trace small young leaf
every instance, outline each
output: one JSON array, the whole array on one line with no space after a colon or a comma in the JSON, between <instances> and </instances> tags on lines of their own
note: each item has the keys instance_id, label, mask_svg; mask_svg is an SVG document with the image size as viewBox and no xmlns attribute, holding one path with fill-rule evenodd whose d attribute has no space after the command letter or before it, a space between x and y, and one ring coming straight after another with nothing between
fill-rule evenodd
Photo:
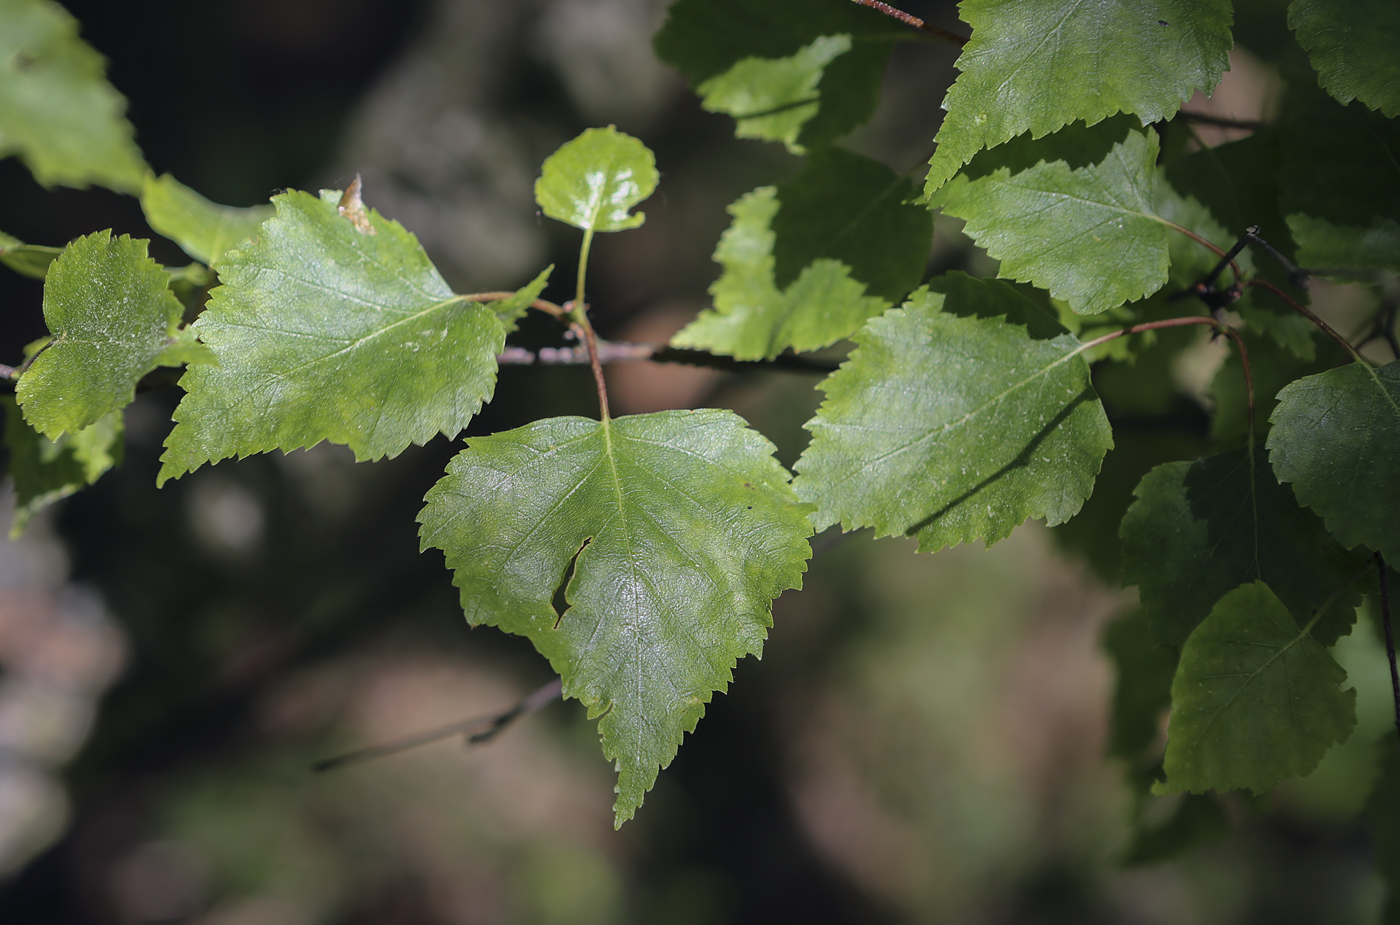
<instances>
[{"instance_id":1,"label":"small young leaf","mask_svg":"<svg viewBox=\"0 0 1400 925\"><path fill-rule=\"evenodd\" d=\"M124 117L125 100L105 79L103 58L78 37L78 24L61 5L51 0L0 0L0 157L18 153L41 184L85 187L92 182L131 194L139 193L147 168L133 140L133 128Z\"/></svg>"},{"instance_id":2,"label":"small young leaf","mask_svg":"<svg viewBox=\"0 0 1400 925\"><path fill-rule=\"evenodd\" d=\"M794 153L803 153L796 141L804 124L818 113L820 104L817 88L827 64L851 49L850 35L821 36L789 57L773 59L745 58L727 71L702 83L696 88L705 111L726 113L736 119L736 137L783 142Z\"/></svg>"},{"instance_id":3,"label":"small young leaf","mask_svg":"<svg viewBox=\"0 0 1400 925\"><path fill-rule=\"evenodd\" d=\"M642 142L611 127L604 129L589 129L561 147L544 162L540 176L535 185L535 198L546 215L585 230L612 232L638 227L646 220L643 213L629 214L630 208L651 196L659 179L652 153Z\"/></svg>"},{"instance_id":4,"label":"small young leaf","mask_svg":"<svg viewBox=\"0 0 1400 925\"><path fill-rule=\"evenodd\" d=\"M64 433L77 433L134 399L136 383L148 372L169 362L163 354L178 330L183 308L168 289L168 276L147 254L147 241L102 231L73 241L50 266L44 289L44 317L55 340L38 356L19 380L16 394L28 423L51 440Z\"/></svg>"},{"instance_id":5,"label":"small young leaf","mask_svg":"<svg viewBox=\"0 0 1400 925\"><path fill-rule=\"evenodd\" d=\"M226 251L256 234L259 225L274 214L274 208L270 205L245 208L223 206L211 202L177 181L173 176L166 174L158 177L148 174L141 195L141 204L150 225L154 230L178 243L190 256L211 266L218 263Z\"/></svg>"},{"instance_id":6,"label":"small young leaf","mask_svg":"<svg viewBox=\"0 0 1400 925\"><path fill-rule=\"evenodd\" d=\"M575 417L541 420L518 430L472 439L428 496L420 517L422 546L443 549L468 620L527 636L563 678L564 693L580 700L598 722L605 754L618 769L616 824L631 819L659 772L671 762L685 733L693 731L713 693L727 688L737 658L759 653L771 622L771 600L786 589L799 587L812 530L803 507L794 502L785 470L772 458L773 446L729 411L705 410L631 416L600 422ZM573 562L561 614L550 603Z\"/></svg>"},{"instance_id":7,"label":"small young leaf","mask_svg":"<svg viewBox=\"0 0 1400 925\"><path fill-rule=\"evenodd\" d=\"M1099 162L1073 170L1064 160L1042 162L1015 173L1006 165L972 179L961 175L942 188L930 202L950 215L968 220L964 232L1001 262L999 276L1035 283L1083 314L1097 313L1157 291L1168 279L1168 227L1155 211L1157 175L1155 164L1158 148L1155 134L1132 130ZM1079 128L1065 130L1089 144L1098 143L1094 133ZM999 154L995 149L982 160L994 163ZM1024 157L1018 148L1008 151L1019 161Z\"/></svg>"},{"instance_id":8,"label":"small young leaf","mask_svg":"<svg viewBox=\"0 0 1400 925\"><path fill-rule=\"evenodd\" d=\"M1137 499L1123 519L1123 581L1140 587L1140 599L1159 641L1182 644L1225 593L1249 581L1266 581L1301 624L1354 574L1358 567L1321 529L1314 516L1298 507L1290 491L1275 480L1262 451L1245 448L1186 462L1167 463L1150 471L1135 491ZM1360 599L1355 591L1334 604L1329 616L1349 616ZM1318 629L1330 632L1329 645L1343 628L1330 620Z\"/></svg>"},{"instance_id":9,"label":"small young leaf","mask_svg":"<svg viewBox=\"0 0 1400 925\"><path fill-rule=\"evenodd\" d=\"M44 279L53 260L62 252L64 248L30 245L0 231L0 262L22 275L37 279Z\"/></svg>"},{"instance_id":10,"label":"small young leaf","mask_svg":"<svg viewBox=\"0 0 1400 925\"><path fill-rule=\"evenodd\" d=\"M1079 119L1092 125L1118 112L1137 114L1143 124L1169 118L1195 90L1212 90L1229 64L1231 9L1230 0L1103 0L1089 5L1077 0L962 0L960 16L973 27L972 36L956 63L961 72L942 105L948 112L938 134L925 190L932 194L980 149L993 147L1028 131L1037 139Z\"/></svg>"},{"instance_id":11,"label":"small young leaf","mask_svg":"<svg viewBox=\"0 0 1400 925\"><path fill-rule=\"evenodd\" d=\"M1400 42L1400 6L1391 0L1293 0L1288 9L1288 24L1297 34L1318 74L1319 84L1344 105L1355 99L1392 117L1400 116L1400 58L1395 54Z\"/></svg>"},{"instance_id":12,"label":"small young leaf","mask_svg":"<svg viewBox=\"0 0 1400 925\"><path fill-rule=\"evenodd\" d=\"M1394 462L1400 458L1400 360L1376 370L1357 362L1294 381L1278 394L1278 406L1271 417L1273 428L1267 440L1271 462L1279 480L1290 483L1300 503L1320 513L1329 531L1347 548L1363 544L1392 562L1400 562L1400 469Z\"/></svg>"},{"instance_id":13,"label":"small young leaf","mask_svg":"<svg viewBox=\"0 0 1400 925\"><path fill-rule=\"evenodd\" d=\"M123 456L123 411L114 410L90 426L74 434L63 434L55 441L48 440L25 423L13 396L2 396L0 400L5 415L4 444L9 453L9 473L14 483L16 503L10 534L11 539L18 538L34 513L94 482L109 469L120 464Z\"/></svg>"},{"instance_id":14,"label":"small young leaf","mask_svg":"<svg viewBox=\"0 0 1400 925\"><path fill-rule=\"evenodd\" d=\"M1160 793L1242 789L1263 793L1290 776L1310 774L1332 744L1344 742L1355 728L1355 689L1339 689L1348 676L1321 644L1298 625L1266 583L1254 581L1226 594L1186 641L1172 689L1172 711L1165 762L1167 781L1153 789Z\"/></svg>"},{"instance_id":15,"label":"small young leaf","mask_svg":"<svg viewBox=\"0 0 1400 925\"><path fill-rule=\"evenodd\" d=\"M545 273L506 303L473 303L453 294L409 231L369 210L368 217L378 234L363 234L337 208L340 191L323 191L321 198L297 191L275 197L277 216L263 224L256 239L223 255L220 271L223 281L193 328L219 363L192 367L180 381L187 394L173 415L177 423L167 439L159 483L227 457L308 447L324 440L348 445L360 460L396 455L411 443L424 444L439 432L452 437L464 428L495 388L497 354L504 344L506 324L497 313L534 300L545 284Z\"/></svg>"},{"instance_id":16,"label":"small young leaf","mask_svg":"<svg viewBox=\"0 0 1400 925\"><path fill-rule=\"evenodd\" d=\"M1008 284L962 277L945 293L919 289L904 306L871 320L855 337L858 348L822 386L827 399L807 426L814 438L796 465L795 489L800 499L818 504L815 520L819 529L839 522L847 529L873 525L877 535L917 534L922 551L983 538L989 545L1007 537L1025 518L1044 517L1053 525L1072 518L1090 493L1103 456L1112 443L1108 422L1089 382L1089 370L1072 335L1035 340L1025 327L994 317L960 317L959 304L1000 302L1008 315L1041 310Z\"/></svg>"},{"instance_id":17,"label":"small young leaf","mask_svg":"<svg viewBox=\"0 0 1400 925\"><path fill-rule=\"evenodd\" d=\"M770 359L789 347L799 351L818 349L854 332L870 317L889 307L885 301L865 295L865 286L851 278L848 268L836 259L814 259L784 291L775 284L774 232L769 228L779 207L774 188L764 187L749 193L728 208L735 221L723 234L714 256L725 272L709 289L715 304L670 340L673 347L704 349L743 360Z\"/></svg>"}]
</instances>

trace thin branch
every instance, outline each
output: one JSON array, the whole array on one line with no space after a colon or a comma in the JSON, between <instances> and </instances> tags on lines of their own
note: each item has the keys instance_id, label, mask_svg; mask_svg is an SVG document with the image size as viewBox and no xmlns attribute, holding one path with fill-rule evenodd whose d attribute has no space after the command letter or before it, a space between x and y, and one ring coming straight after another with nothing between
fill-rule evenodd
<instances>
[{"instance_id":1,"label":"thin branch","mask_svg":"<svg viewBox=\"0 0 1400 925\"><path fill-rule=\"evenodd\" d=\"M492 291L477 293L465 294L459 297L467 301L479 302L498 301L513 297L516 293L509 291ZM562 318L568 316L568 311L561 306L543 299L536 299L529 306L557 318Z\"/></svg>"},{"instance_id":2,"label":"thin branch","mask_svg":"<svg viewBox=\"0 0 1400 925\"><path fill-rule=\"evenodd\" d=\"M784 354L769 360L748 361L698 350L671 347L663 344L612 342L599 339L596 347L600 364L642 361L676 364L734 372L773 370L804 373L827 374L838 368L840 361L793 354ZM571 347L546 347L533 351L519 347L508 347L496 357L499 365L582 365L592 363L586 349Z\"/></svg>"},{"instance_id":3,"label":"thin branch","mask_svg":"<svg viewBox=\"0 0 1400 925\"><path fill-rule=\"evenodd\" d=\"M1252 448L1255 437L1255 398L1251 367L1245 343L1240 333L1233 328L1223 324L1220 329L1234 342L1239 354L1244 374L1247 394L1247 407L1248 437L1249 444Z\"/></svg>"},{"instance_id":4,"label":"thin branch","mask_svg":"<svg viewBox=\"0 0 1400 925\"><path fill-rule=\"evenodd\" d=\"M1122 336L1158 329L1192 325L1206 325L1229 331L1228 326L1222 324L1212 317L1198 316L1188 316L1142 323L1107 334L1084 343L1079 347L1077 352L1083 352Z\"/></svg>"},{"instance_id":5,"label":"thin branch","mask_svg":"<svg viewBox=\"0 0 1400 925\"><path fill-rule=\"evenodd\" d=\"M19 379L19 372L17 368L2 364L0 364L0 378L15 380Z\"/></svg>"},{"instance_id":6,"label":"thin branch","mask_svg":"<svg viewBox=\"0 0 1400 925\"><path fill-rule=\"evenodd\" d=\"M1218 116L1206 113L1184 110L1179 110L1178 116L1188 121L1225 128L1256 130L1263 127L1266 123L1256 120L1243 120Z\"/></svg>"},{"instance_id":7,"label":"thin branch","mask_svg":"<svg viewBox=\"0 0 1400 925\"><path fill-rule=\"evenodd\" d=\"M853 0L853 2L873 9L933 36L953 44L961 48L966 45L969 39L955 33L927 23L921 19L879 0Z\"/></svg>"},{"instance_id":8,"label":"thin branch","mask_svg":"<svg viewBox=\"0 0 1400 925\"><path fill-rule=\"evenodd\" d=\"M493 738L518 719L536 712L562 695L562 679L556 678L531 693L506 711L472 718L384 744L368 747L317 762L312 766L312 770L319 773L364 762L461 734L467 746L483 743Z\"/></svg>"},{"instance_id":9,"label":"thin branch","mask_svg":"<svg viewBox=\"0 0 1400 925\"><path fill-rule=\"evenodd\" d=\"M1223 258L1227 258L1227 251L1207 239L1176 223L1164 220L1165 224L1170 228L1184 235ZM1233 255L1239 253L1238 248L1231 253L1228 262L1232 269L1236 282L1240 279L1242 274L1237 262L1233 260ZM1216 270L1212 276L1212 280L1220 271Z\"/></svg>"},{"instance_id":10,"label":"thin branch","mask_svg":"<svg viewBox=\"0 0 1400 925\"><path fill-rule=\"evenodd\" d=\"M1249 281L1247 285L1261 288L1272 293L1309 319L1321 330L1342 346L1357 361L1370 365L1368 361L1352 346L1350 342L1309 309L1289 296L1276 286L1266 280L1256 278Z\"/></svg>"},{"instance_id":11,"label":"thin branch","mask_svg":"<svg viewBox=\"0 0 1400 925\"><path fill-rule=\"evenodd\" d=\"M1397 671L1397 662L1396 651L1393 637L1388 594L1387 569L1380 552L1375 552L1375 559L1378 570L1378 577L1381 605L1381 612L1391 677L1396 719L1397 734L1400 734L1400 671Z\"/></svg>"}]
</instances>

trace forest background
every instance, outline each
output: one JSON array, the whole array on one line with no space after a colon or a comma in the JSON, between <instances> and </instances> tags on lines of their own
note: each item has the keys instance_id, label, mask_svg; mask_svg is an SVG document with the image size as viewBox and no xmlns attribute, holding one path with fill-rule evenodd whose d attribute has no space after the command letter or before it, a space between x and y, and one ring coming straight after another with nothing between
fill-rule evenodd
<instances>
[{"instance_id":1,"label":"forest background","mask_svg":"<svg viewBox=\"0 0 1400 925\"><path fill-rule=\"evenodd\" d=\"M467 627L437 554L419 555L414 516L457 445L440 440L369 467L335 446L211 467L155 490L156 461L178 390L144 393L128 412L126 462L0 550L9 611L39 601L49 616L27 645L6 648L3 722L26 731L25 750L0 764L0 920L7 923L634 922L1104 922L1373 921L1382 899L1366 839L1352 822L1366 792L1364 751L1388 723L1384 656L1367 626L1342 641L1337 654L1361 695L1358 733L1317 772L1238 812L1212 846L1181 861L1125 867L1129 793L1103 752L1112 672L1100 646L1105 625L1130 605L1105 563L1086 564L1074 539L1030 522L1003 544L916 557L909 541L824 538L804 591L780 598L764 660L745 660L631 825L613 833L611 775L577 703L555 704L487 747L438 746L323 776L308 771L323 756L506 706L551 676L525 640ZM576 238L538 217L530 189L542 159L585 127L612 124L647 141L663 173L645 233L597 241L590 288L600 332L616 340L661 341L704 306L726 205L751 188L790 176L797 162L777 146L735 140L729 118L708 113L650 49L666 8L662 0L417 0L251 0L240 5L71 1L86 40L106 56L148 161L220 203L251 205L284 188L342 187L360 172L368 202L416 233L455 290L524 283L541 263L570 264ZM609 369L609 392L622 412L711 403L739 411L795 460L817 401L816 376L634 365ZM927 158L957 49L916 43L895 48L878 116L846 145L903 171ZM136 200L101 191L43 190L12 157L0 162L0 228L29 242L59 243L101 227L152 238ZM594 411L584 368L509 369L471 434L503 430L548 414ZM1269 115L1270 70L1244 49L1216 95L1186 108L1246 119ZM1223 353L1204 339L1172 373L1171 412L1205 438L1211 376ZM43 335L38 281L0 275L6 314L0 357ZM932 260L986 276L996 265L940 217ZM937 25L960 30L952 4L907 2L905 8ZM24 681L57 666L70 683L62 698ZM178 265L178 247L154 236L153 257Z\"/></svg>"}]
</instances>

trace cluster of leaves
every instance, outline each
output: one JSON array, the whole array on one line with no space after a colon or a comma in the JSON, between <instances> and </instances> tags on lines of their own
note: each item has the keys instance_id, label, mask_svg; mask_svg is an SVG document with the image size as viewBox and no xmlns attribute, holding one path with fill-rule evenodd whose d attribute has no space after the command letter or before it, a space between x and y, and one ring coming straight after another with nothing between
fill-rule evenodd
<instances>
[{"instance_id":1,"label":"cluster of leaves","mask_svg":"<svg viewBox=\"0 0 1400 925\"><path fill-rule=\"evenodd\" d=\"M1385 1L1301 0L1234 23L1230 0L963 1L970 30L924 185L834 143L873 115L892 43L930 36L850 0L676 0L654 45L744 137L780 143L805 159L793 177L741 196L717 248L713 302L671 344L748 361L851 343L842 366L819 386L825 396L793 475L775 461L771 444L734 414L713 409L611 418L599 374L600 419L563 417L468 441L422 508L422 546L444 551L468 620L528 636L588 710L618 771L617 824L629 818L742 656L760 653L777 594L800 585L813 531L834 526L917 537L920 550L1005 538L1026 519L1041 518L1107 572L1140 589L1141 608L1112 626L1106 643L1120 670L1111 749L1126 761L1142 796L1190 793L1164 826L1142 830L1130 856L1149 861L1221 827L1216 792L1267 789L1310 770L1355 727L1355 694L1328 648L1351 629L1360 599L1400 556L1400 363L1395 362L1395 275L1400 269L1399 13ZM463 430L494 390L498 355L525 310L545 310L596 346L584 299L592 235L636 228L659 176L650 151L614 128L589 130L546 160L535 190L542 212L583 231L574 301L560 307L539 298L552 267L515 292L453 293L410 232L362 204L358 190L284 193L267 209L226 209L145 168L99 60L51 0L0 0L0 152L19 154L42 183L101 184L139 195L150 223L199 263L161 269L140 242L99 232L55 249L0 238L0 262L44 280L45 338L19 368L6 434L22 516L94 479L121 459L121 410L156 366L187 366L159 481L232 457L337 442L369 461ZM1286 19L1293 39L1262 42L1288 85L1280 118L1216 148L1199 142L1181 105L1220 81L1236 36ZM1170 421L1172 360L1195 343L1196 326L1229 336L1240 350L1217 373L1212 434L1145 441L1123 422ZM1376 294L1360 336L1376 335L1367 356L1296 301L1309 274L1360 281ZM936 212L963 220L967 237L999 263L998 279L925 274ZM1394 762L1372 801L1377 824L1396 826ZM1221 253L1246 237L1260 249Z\"/></svg>"}]
</instances>

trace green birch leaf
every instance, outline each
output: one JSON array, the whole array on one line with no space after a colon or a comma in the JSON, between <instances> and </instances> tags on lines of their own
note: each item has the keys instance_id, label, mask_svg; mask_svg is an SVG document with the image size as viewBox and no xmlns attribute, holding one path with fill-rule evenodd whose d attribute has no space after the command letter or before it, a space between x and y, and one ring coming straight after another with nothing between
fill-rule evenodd
<instances>
[{"instance_id":1,"label":"green birch leaf","mask_svg":"<svg viewBox=\"0 0 1400 925\"><path fill-rule=\"evenodd\" d=\"M1400 360L1375 370L1358 362L1296 380L1278 393L1278 406L1271 417L1273 428L1267 440L1271 461L1278 480L1290 483L1299 502L1320 514L1329 531L1347 548L1362 544L1380 553L1389 562L1400 562L1400 468L1395 463L1400 457Z\"/></svg>"},{"instance_id":2,"label":"green birch leaf","mask_svg":"<svg viewBox=\"0 0 1400 925\"><path fill-rule=\"evenodd\" d=\"M804 153L797 139L804 125L818 113L821 101L817 89L826 67L834 59L850 51L852 44L849 35L821 36L789 57L771 59L747 58L737 63L727 71L702 83L696 88L705 110L730 115L736 120L736 137L782 142L795 153Z\"/></svg>"},{"instance_id":3,"label":"green birch leaf","mask_svg":"<svg viewBox=\"0 0 1400 925\"><path fill-rule=\"evenodd\" d=\"M1159 641L1181 645L1226 593L1248 581L1266 581L1301 624L1353 576L1358 566L1294 500L1290 491L1275 480L1263 453L1244 448L1189 462L1169 462L1150 471L1135 490L1136 499L1121 523L1123 584L1139 586L1141 603ZM1318 628L1328 645L1346 628L1360 593L1354 590L1333 606L1331 614L1349 619L1344 626L1330 620Z\"/></svg>"},{"instance_id":4,"label":"green birch leaf","mask_svg":"<svg viewBox=\"0 0 1400 925\"><path fill-rule=\"evenodd\" d=\"M873 525L877 535L915 534L923 551L982 538L989 545L1007 537L1026 518L1044 517L1051 526L1073 517L1090 493L1103 457L1112 443L1109 425L1091 386L1079 343L1071 334L1036 339L1022 326L995 317L961 316L956 307L978 289L983 301L999 300L1009 314L1040 309L1006 283L970 280L948 294L921 288L907 304L870 321L855 337L858 349L821 385L827 399L807 426L814 437L797 464L796 491L800 499L817 504L817 529L840 522L846 530Z\"/></svg>"},{"instance_id":5,"label":"green birch leaf","mask_svg":"<svg viewBox=\"0 0 1400 925\"><path fill-rule=\"evenodd\" d=\"M643 213L629 214L631 208L651 195L659 180L652 152L640 141L611 127L604 129L589 129L560 148L546 159L534 188L536 200L546 215L587 231L620 231L640 226L646 220Z\"/></svg>"},{"instance_id":6,"label":"green birch leaf","mask_svg":"<svg viewBox=\"0 0 1400 925\"><path fill-rule=\"evenodd\" d=\"M123 413L120 409L112 411L90 426L74 434L64 434L52 441L42 436L25 423L13 396L2 396L0 400L5 415L4 442L9 454L9 472L14 484L16 503L10 534L10 539L18 539L30 518L39 510L64 498L93 483L104 473L121 462L124 450L123 435Z\"/></svg>"},{"instance_id":7,"label":"green birch leaf","mask_svg":"<svg viewBox=\"0 0 1400 925\"><path fill-rule=\"evenodd\" d=\"M1006 165L973 179L960 175L934 195L931 204L967 221L964 232L1000 262L999 276L1031 282L1068 302L1075 312L1092 315L1151 294L1164 285L1168 277L1168 227L1157 213L1156 134L1130 130L1100 162L1073 169L1063 160L1042 162L1016 173ZM1090 144L1098 140L1081 129L1070 129Z\"/></svg>"},{"instance_id":8,"label":"green birch leaf","mask_svg":"<svg viewBox=\"0 0 1400 925\"><path fill-rule=\"evenodd\" d=\"M800 173L777 186L778 211L771 224L777 240L773 247L775 282L785 289L814 261L825 258L841 261L870 294L894 304L918 286L924 274L932 242L933 222L930 210L912 201L916 192L914 185L880 162L837 148L826 148L810 154Z\"/></svg>"},{"instance_id":9,"label":"green birch leaf","mask_svg":"<svg viewBox=\"0 0 1400 925\"><path fill-rule=\"evenodd\" d=\"M107 230L74 240L51 265L45 282L43 311L54 341L36 357L20 379L15 393L28 423L51 440L64 433L76 433L134 400L136 382L157 366L170 364L163 354L179 330L183 309L168 288L167 273L147 255L147 241L123 235L113 239Z\"/></svg>"},{"instance_id":10,"label":"green birch leaf","mask_svg":"<svg viewBox=\"0 0 1400 925\"><path fill-rule=\"evenodd\" d=\"M1114 665L1116 680L1111 704L1108 754L1132 761L1140 759L1158 739L1163 715L1170 704L1170 691L1178 660L1177 647L1159 644L1154 637L1145 614L1139 609L1117 619L1107 627L1103 639L1103 646Z\"/></svg>"},{"instance_id":11,"label":"green birch leaf","mask_svg":"<svg viewBox=\"0 0 1400 925\"><path fill-rule=\"evenodd\" d=\"M771 602L782 590L799 587L812 531L804 507L794 503L786 471L772 458L773 446L729 411L703 410L656 413L601 422L574 417L542 420L517 430L473 439L427 496L420 519L422 545L444 550L468 621L527 636L563 679L565 695L579 699L598 722L604 751L619 773L615 811L618 826L633 816L658 774L672 760L685 733L693 731L713 693L727 688L737 658L759 653L771 622ZM558 614L551 603L562 584L568 608Z\"/></svg>"},{"instance_id":12,"label":"green birch leaf","mask_svg":"<svg viewBox=\"0 0 1400 925\"><path fill-rule=\"evenodd\" d=\"M0 262L22 275L37 279L44 279L53 260L63 252L63 248L29 245L0 231Z\"/></svg>"},{"instance_id":13,"label":"green birch leaf","mask_svg":"<svg viewBox=\"0 0 1400 925\"><path fill-rule=\"evenodd\" d=\"M148 175L141 193L141 204L150 225L154 230L176 242L193 258L211 266L217 264L227 250L256 235L259 225L273 215L275 209L271 205L246 208L236 208L215 204L177 181L173 176L166 174L159 177Z\"/></svg>"},{"instance_id":14,"label":"green birch leaf","mask_svg":"<svg viewBox=\"0 0 1400 925\"><path fill-rule=\"evenodd\" d=\"M787 130L767 136L798 149L823 145L846 134L869 119L876 110L891 46L909 31L897 21L846 0L677 0L669 9L667 20L653 41L658 57L678 68L697 88L721 86L734 98L746 90L756 100L776 100L775 88L765 85L783 75L785 102L813 101L801 107L799 132L789 142ZM844 37L850 50L817 64ZM797 96L799 77L803 88L816 71L810 96ZM734 107L733 113L760 112Z\"/></svg>"},{"instance_id":15,"label":"green birch leaf","mask_svg":"<svg viewBox=\"0 0 1400 925\"><path fill-rule=\"evenodd\" d=\"M1400 46L1400 5L1388 0L1293 0L1288 9L1288 24L1296 33L1318 75L1318 81L1333 97L1345 104L1355 99L1392 117L1400 116L1400 57L1395 52Z\"/></svg>"},{"instance_id":16,"label":"green birch leaf","mask_svg":"<svg viewBox=\"0 0 1400 925\"><path fill-rule=\"evenodd\" d=\"M728 208L735 220L722 236L714 256L725 272L709 289L716 307L706 310L670 340L674 347L703 349L744 360L769 359L790 347L801 352L827 346L857 330L868 318L888 308L888 302L865 295L865 286L851 278L848 268L838 260L823 258L811 262L785 290L775 284L774 231L770 229L779 207L774 187L764 187L749 193Z\"/></svg>"},{"instance_id":17,"label":"green birch leaf","mask_svg":"<svg viewBox=\"0 0 1400 925\"><path fill-rule=\"evenodd\" d=\"M1243 336L1248 350L1255 403L1254 416L1256 439L1264 440L1270 428L1269 419L1277 403L1277 395L1287 385L1300 377L1319 373L1347 362L1349 357L1342 348L1329 338L1311 344L1316 355L1311 361L1302 359L1296 352L1279 346L1276 340L1245 332ZM1219 448L1232 448L1247 444L1249 423L1246 382L1238 350L1232 350L1227 356L1212 381L1209 392L1216 406L1211 428L1212 437Z\"/></svg>"},{"instance_id":18,"label":"green birch leaf","mask_svg":"<svg viewBox=\"0 0 1400 925\"><path fill-rule=\"evenodd\" d=\"M78 24L61 5L50 0L0 0L0 157L18 153L40 183L46 186L57 184L83 188L94 182L126 193L139 193L147 168L133 138L133 129L123 114L127 102L105 79L103 58L78 37Z\"/></svg>"},{"instance_id":19,"label":"green birch leaf","mask_svg":"<svg viewBox=\"0 0 1400 925\"><path fill-rule=\"evenodd\" d=\"M1310 774L1330 747L1349 738L1356 724L1355 689L1340 690L1348 675L1306 628L1300 629L1286 607L1263 581L1241 586L1223 597L1183 646L1180 665L1172 687L1172 712L1165 761L1166 781L1153 789L1160 793L1247 789L1259 795L1290 776Z\"/></svg>"},{"instance_id":20,"label":"green birch leaf","mask_svg":"<svg viewBox=\"0 0 1400 925\"><path fill-rule=\"evenodd\" d=\"M455 437L492 394L507 327L499 314L532 301L543 287L548 270L506 303L480 304L453 294L411 233L371 209L361 218L375 233L366 233L338 211L339 191L323 191L321 199L301 191L275 196L276 216L263 224L257 238L225 254L219 271L223 280L193 328L219 364L193 366L180 381L187 394L173 415L177 423L167 439L159 482L231 456L308 447L324 440L348 445L360 460L396 455L412 443L423 444L439 433Z\"/></svg>"},{"instance_id":21,"label":"green birch leaf","mask_svg":"<svg viewBox=\"0 0 1400 925\"><path fill-rule=\"evenodd\" d=\"M937 147L926 183L926 193L935 192L981 149L997 146L1027 131L1038 138L1080 119L1092 125L1119 112L1135 114L1144 124L1170 118L1196 90L1211 91L1228 67L1232 10L1226 0L962 0L959 15L972 26L971 38L956 62L961 72L942 105L948 112L936 137Z\"/></svg>"},{"instance_id":22,"label":"green birch leaf","mask_svg":"<svg viewBox=\"0 0 1400 925\"><path fill-rule=\"evenodd\" d=\"M1381 752L1380 775L1368 799L1362 817L1374 843L1375 867L1387 886L1387 897L1380 921L1386 925L1400 922L1400 746L1391 730L1387 729L1377 748Z\"/></svg>"}]
</instances>

